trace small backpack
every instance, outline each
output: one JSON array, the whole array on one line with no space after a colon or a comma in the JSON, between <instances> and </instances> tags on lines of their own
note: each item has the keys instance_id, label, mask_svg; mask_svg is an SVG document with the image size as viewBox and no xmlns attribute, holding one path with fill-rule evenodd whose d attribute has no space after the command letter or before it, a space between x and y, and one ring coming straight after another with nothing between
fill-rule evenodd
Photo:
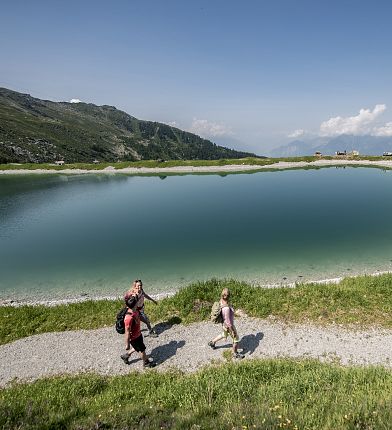
<instances>
[{"instance_id":1,"label":"small backpack","mask_svg":"<svg viewBox=\"0 0 392 430\"><path fill-rule=\"evenodd\" d=\"M125 332L125 325L124 320L128 310L128 307L124 307L117 313L115 327L116 331L120 334L124 334Z\"/></svg>"},{"instance_id":2,"label":"small backpack","mask_svg":"<svg viewBox=\"0 0 392 430\"><path fill-rule=\"evenodd\" d=\"M211 316L210 318L212 323L222 323L223 321L222 313L221 310L222 310L220 302L214 302L211 309Z\"/></svg>"}]
</instances>

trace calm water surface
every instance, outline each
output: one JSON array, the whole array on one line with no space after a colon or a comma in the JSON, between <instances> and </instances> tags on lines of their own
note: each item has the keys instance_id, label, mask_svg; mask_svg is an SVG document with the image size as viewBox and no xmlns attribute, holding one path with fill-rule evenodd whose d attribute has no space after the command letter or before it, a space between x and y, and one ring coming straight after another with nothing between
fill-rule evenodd
<instances>
[{"instance_id":1,"label":"calm water surface","mask_svg":"<svg viewBox=\"0 0 392 430\"><path fill-rule=\"evenodd\" d=\"M0 298L32 298L121 294L133 278L143 278L148 292L171 291L194 280L231 277L262 284L321 279L345 275L392 269L392 172L368 168L326 168L318 170L299 170L228 175L145 176L105 175L1 176L0 184Z\"/></svg>"}]
</instances>

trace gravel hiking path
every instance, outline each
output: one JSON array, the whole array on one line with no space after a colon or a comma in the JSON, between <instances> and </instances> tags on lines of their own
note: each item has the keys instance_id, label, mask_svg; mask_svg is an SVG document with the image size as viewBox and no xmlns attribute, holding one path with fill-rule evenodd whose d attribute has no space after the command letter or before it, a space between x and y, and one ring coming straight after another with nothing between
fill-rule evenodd
<instances>
[{"instance_id":1,"label":"gravel hiking path","mask_svg":"<svg viewBox=\"0 0 392 430\"><path fill-rule=\"evenodd\" d=\"M124 345L123 336L116 333L113 326L99 329L39 334L0 346L0 387L4 387L13 381L24 382L61 374L76 374L86 372L94 372L104 375L115 375L126 374L134 370L144 371L141 360L134 353L131 363L127 366L120 358ZM314 358L327 362L337 361L345 365L380 365L392 368L392 331L378 328L353 330L335 326L321 327L301 324L286 324L279 322L243 317L236 319L236 326L241 338L240 347L246 355L244 359L281 357ZM157 363L156 371L161 371L176 368L186 372L193 372L214 361L224 361L223 352L230 349L231 344L221 341L213 351L206 343L221 332L220 326L207 322L202 322L189 325L168 325L160 322L156 327L159 336L155 338L150 337L147 332L143 331L147 352Z\"/></svg>"}]
</instances>

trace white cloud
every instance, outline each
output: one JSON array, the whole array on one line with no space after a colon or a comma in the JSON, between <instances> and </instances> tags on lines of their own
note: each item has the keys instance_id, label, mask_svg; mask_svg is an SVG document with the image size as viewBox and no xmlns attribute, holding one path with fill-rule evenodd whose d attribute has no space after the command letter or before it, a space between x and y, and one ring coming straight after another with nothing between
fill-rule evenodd
<instances>
[{"instance_id":1,"label":"white cloud","mask_svg":"<svg viewBox=\"0 0 392 430\"><path fill-rule=\"evenodd\" d=\"M81 100L77 99L72 99L71 98L70 103L81 103Z\"/></svg>"},{"instance_id":2,"label":"white cloud","mask_svg":"<svg viewBox=\"0 0 392 430\"><path fill-rule=\"evenodd\" d=\"M167 122L166 124L172 127L174 127L179 128L179 124L175 121L169 121L171 122Z\"/></svg>"},{"instance_id":3,"label":"white cloud","mask_svg":"<svg viewBox=\"0 0 392 430\"><path fill-rule=\"evenodd\" d=\"M298 129L294 131L287 136L290 138L297 138L303 136L305 134L305 130L301 129Z\"/></svg>"},{"instance_id":4,"label":"white cloud","mask_svg":"<svg viewBox=\"0 0 392 430\"><path fill-rule=\"evenodd\" d=\"M373 130L373 135L378 136L383 136L387 137L392 136L392 122L388 122L383 126L379 127L375 127Z\"/></svg>"},{"instance_id":5,"label":"white cloud","mask_svg":"<svg viewBox=\"0 0 392 430\"><path fill-rule=\"evenodd\" d=\"M358 114L359 115L344 118L339 116L331 118L320 125L320 136L334 136L344 134L358 135L373 134L374 128L372 125L376 118L386 110L386 104L379 104L375 106L373 110L367 109L361 109Z\"/></svg>"},{"instance_id":6,"label":"white cloud","mask_svg":"<svg viewBox=\"0 0 392 430\"><path fill-rule=\"evenodd\" d=\"M203 137L208 137L229 136L233 134L232 130L228 127L224 125L216 123L203 119L198 119L194 118L191 126L188 131Z\"/></svg>"}]
</instances>

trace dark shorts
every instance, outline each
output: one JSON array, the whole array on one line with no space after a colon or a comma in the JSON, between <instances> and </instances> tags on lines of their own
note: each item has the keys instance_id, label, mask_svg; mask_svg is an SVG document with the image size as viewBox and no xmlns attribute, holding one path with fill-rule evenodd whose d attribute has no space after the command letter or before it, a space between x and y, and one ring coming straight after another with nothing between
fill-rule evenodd
<instances>
[{"instance_id":1,"label":"dark shorts","mask_svg":"<svg viewBox=\"0 0 392 430\"><path fill-rule=\"evenodd\" d=\"M135 351L140 352L144 352L146 348L143 341L143 337L141 334L139 337L134 340L131 340L130 342Z\"/></svg>"}]
</instances>

